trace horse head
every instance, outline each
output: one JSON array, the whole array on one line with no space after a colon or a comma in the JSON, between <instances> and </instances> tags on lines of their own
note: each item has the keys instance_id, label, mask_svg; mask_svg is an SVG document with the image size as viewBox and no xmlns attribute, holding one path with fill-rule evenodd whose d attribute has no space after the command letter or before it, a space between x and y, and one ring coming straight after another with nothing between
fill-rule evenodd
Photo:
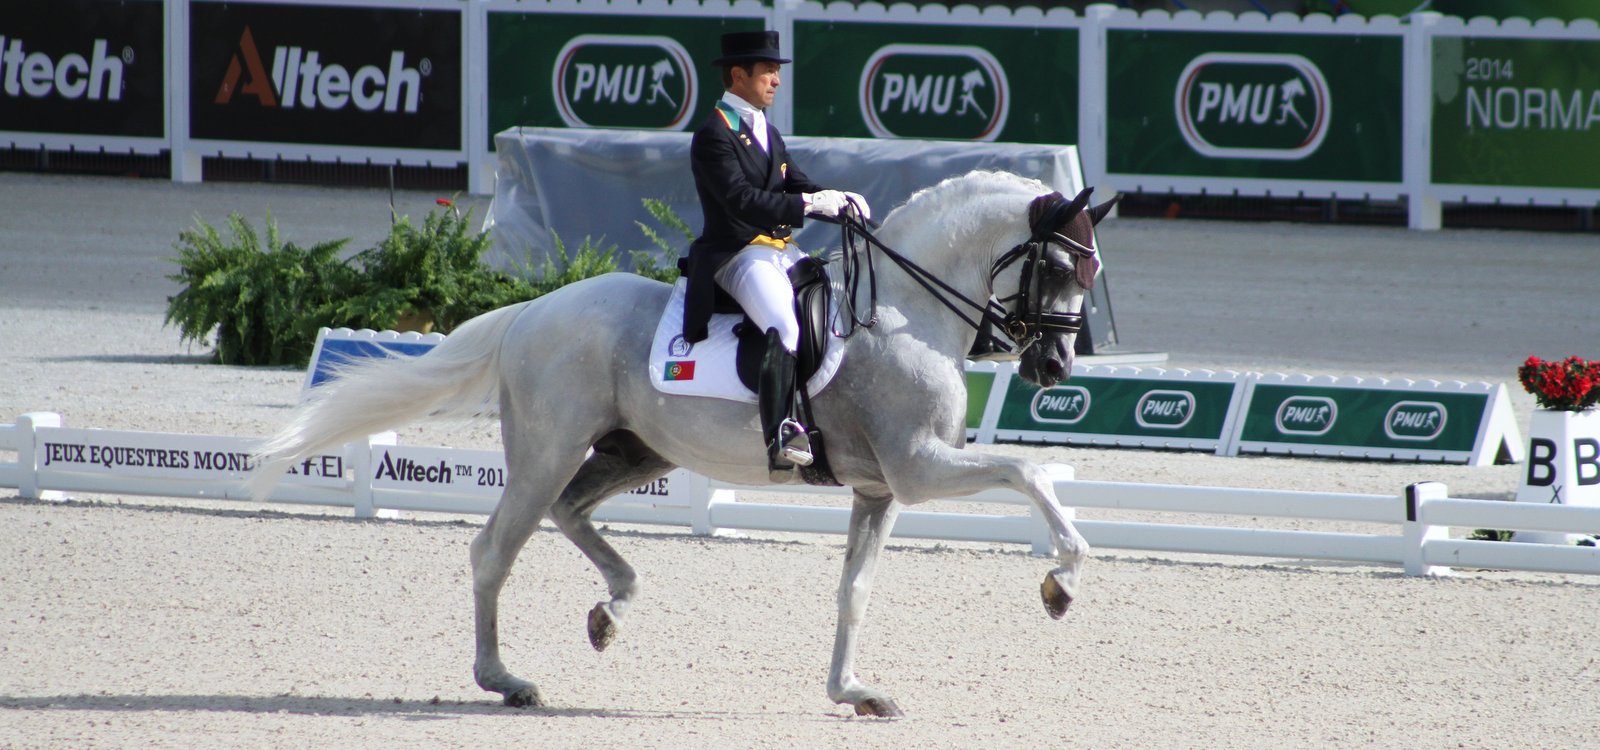
<instances>
[{"instance_id":1,"label":"horse head","mask_svg":"<svg viewBox=\"0 0 1600 750\"><path fill-rule=\"evenodd\" d=\"M1082 309L1087 292L1092 288L1101 268L1094 228L1117 202L1116 198L1091 208L1088 200L1094 188L1086 188L1070 201L1055 191L1033 199L1028 208L1030 238L999 257L991 270L991 282L996 299L1006 308L1005 333L1014 341L1021 377L1042 387L1050 387L1070 377L1077 336L1083 325ZM1016 292L1002 297L1001 273L1017 267Z\"/></svg>"}]
</instances>

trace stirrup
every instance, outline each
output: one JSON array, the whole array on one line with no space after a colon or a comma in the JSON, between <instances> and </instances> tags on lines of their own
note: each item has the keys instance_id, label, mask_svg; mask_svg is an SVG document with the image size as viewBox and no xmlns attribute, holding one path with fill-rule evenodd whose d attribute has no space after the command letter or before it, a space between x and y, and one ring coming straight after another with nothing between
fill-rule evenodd
<instances>
[{"instance_id":1,"label":"stirrup","mask_svg":"<svg viewBox=\"0 0 1600 750\"><path fill-rule=\"evenodd\" d=\"M810 466L813 462L814 458L811 452L809 438L803 426L793 419L785 419L779 426L778 431L779 453L781 457L797 466Z\"/></svg>"}]
</instances>

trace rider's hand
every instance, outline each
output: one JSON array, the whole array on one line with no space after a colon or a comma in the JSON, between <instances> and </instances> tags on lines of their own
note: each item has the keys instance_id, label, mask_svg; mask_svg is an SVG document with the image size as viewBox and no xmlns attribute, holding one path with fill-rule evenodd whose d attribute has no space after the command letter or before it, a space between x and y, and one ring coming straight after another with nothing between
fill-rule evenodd
<instances>
[{"instance_id":1,"label":"rider's hand","mask_svg":"<svg viewBox=\"0 0 1600 750\"><path fill-rule=\"evenodd\" d=\"M853 192L846 191L845 194L850 204L856 209L859 214L859 219L864 222L870 220L872 215L871 210L866 200L861 194Z\"/></svg>"},{"instance_id":2,"label":"rider's hand","mask_svg":"<svg viewBox=\"0 0 1600 750\"><path fill-rule=\"evenodd\" d=\"M803 194L803 198L806 204L806 214L826 218L838 218L846 206L847 198L845 193L837 190L822 190L814 193Z\"/></svg>"}]
</instances>

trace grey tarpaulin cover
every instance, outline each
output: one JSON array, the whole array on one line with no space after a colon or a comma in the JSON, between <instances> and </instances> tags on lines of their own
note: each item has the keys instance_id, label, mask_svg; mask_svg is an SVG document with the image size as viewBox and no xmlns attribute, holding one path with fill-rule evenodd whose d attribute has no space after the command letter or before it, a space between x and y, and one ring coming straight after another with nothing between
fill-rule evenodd
<instances>
[{"instance_id":1,"label":"grey tarpaulin cover","mask_svg":"<svg viewBox=\"0 0 1600 750\"><path fill-rule=\"evenodd\" d=\"M555 246L553 232L572 254L586 237L601 241L601 247L618 246L620 263L629 266L628 251L653 249L637 222L661 229L641 204L643 199L662 200L697 233L703 220L689 165L690 133L554 128L511 128L494 137L498 157L495 196L485 225L493 227L494 249L489 261L501 266L531 262L540 266ZM1075 146L785 136L785 141L793 161L819 185L862 193L879 219L917 190L975 169L997 169L1035 178L1071 197L1083 187ZM838 245L839 226L810 220L796 235L796 244L811 253ZM1110 316L1104 283L1095 288L1091 329L1097 344L1114 341L1114 326L1097 325L1093 317ZM681 255L689 241L669 231L662 233Z\"/></svg>"}]
</instances>

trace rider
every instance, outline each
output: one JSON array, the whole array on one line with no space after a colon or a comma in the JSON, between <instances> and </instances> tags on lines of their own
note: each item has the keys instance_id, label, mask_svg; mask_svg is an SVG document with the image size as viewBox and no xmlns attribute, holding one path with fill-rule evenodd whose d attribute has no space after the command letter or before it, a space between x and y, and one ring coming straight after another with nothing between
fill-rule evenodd
<instances>
[{"instance_id":1,"label":"rider","mask_svg":"<svg viewBox=\"0 0 1600 750\"><path fill-rule=\"evenodd\" d=\"M721 67L725 93L692 139L691 165L704 216L703 233L691 244L686 263L688 283L684 315L684 338L692 343L706 338L710 315L735 301L766 336L766 350L758 380L758 407L773 481L786 481L797 467L811 464L810 442L794 410L796 353L800 336L788 270L805 255L789 240L792 229L801 225L806 215L836 219L853 204L864 219L870 217L866 201L857 194L825 189L810 180L791 160L780 133L765 118L780 83L780 66L791 61L780 55L777 31L726 33L721 38L722 56L712 63Z\"/></svg>"}]
</instances>

